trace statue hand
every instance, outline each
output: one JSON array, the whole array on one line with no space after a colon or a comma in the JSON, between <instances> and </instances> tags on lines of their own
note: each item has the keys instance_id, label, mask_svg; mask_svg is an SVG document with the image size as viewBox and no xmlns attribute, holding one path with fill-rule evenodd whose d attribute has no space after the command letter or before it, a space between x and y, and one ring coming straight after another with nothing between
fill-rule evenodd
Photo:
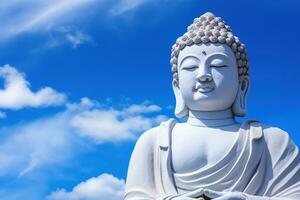
<instances>
[{"instance_id":1,"label":"statue hand","mask_svg":"<svg viewBox=\"0 0 300 200\"><path fill-rule=\"evenodd\" d=\"M205 188L204 193L205 196L211 198L209 199L220 200L248 200L247 196L245 195L241 192L220 192L207 189L206 190Z\"/></svg>"}]
</instances>

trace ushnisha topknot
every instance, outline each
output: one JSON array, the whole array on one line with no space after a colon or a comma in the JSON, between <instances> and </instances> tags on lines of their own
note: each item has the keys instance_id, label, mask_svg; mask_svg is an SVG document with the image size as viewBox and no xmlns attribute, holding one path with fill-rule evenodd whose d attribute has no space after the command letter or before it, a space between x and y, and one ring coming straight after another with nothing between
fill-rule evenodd
<instances>
[{"instance_id":1,"label":"ushnisha topknot","mask_svg":"<svg viewBox=\"0 0 300 200\"><path fill-rule=\"evenodd\" d=\"M192 25L187 28L187 32L182 36L177 39L175 44L172 47L171 60L170 62L172 66L173 79L178 79L178 68L177 64L179 52L187 46L191 46L195 44L206 43L216 43L227 44L231 48L235 55L238 67L239 79L243 76L249 76L249 64L246 51L245 45L240 42L238 37L234 36L230 27L226 25L223 19L214 15L214 14L208 12L197 18L195 18Z\"/></svg>"}]
</instances>

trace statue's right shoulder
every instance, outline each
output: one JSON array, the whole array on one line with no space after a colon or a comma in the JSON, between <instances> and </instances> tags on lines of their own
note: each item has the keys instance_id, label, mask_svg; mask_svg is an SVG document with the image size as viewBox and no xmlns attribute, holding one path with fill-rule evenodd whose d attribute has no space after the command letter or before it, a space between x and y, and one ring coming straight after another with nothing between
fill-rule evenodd
<instances>
[{"instance_id":1,"label":"statue's right shoulder","mask_svg":"<svg viewBox=\"0 0 300 200\"><path fill-rule=\"evenodd\" d=\"M156 141L163 142L165 141L165 138L167 138L169 133L175 124L177 123L175 119L170 119L167 121L161 122L159 126L154 127L146 131L142 134L141 135L137 141L136 146L145 146L152 147L152 149L155 144L157 144Z\"/></svg>"},{"instance_id":2,"label":"statue's right shoulder","mask_svg":"<svg viewBox=\"0 0 300 200\"><path fill-rule=\"evenodd\" d=\"M159 126L155 126L157 127L154 127L148 130L141 134L137 141L136 145L141 144L145 144L149 145L150 143L154 143L154 142L159 131Z\"/></svg>"}]
</instances>

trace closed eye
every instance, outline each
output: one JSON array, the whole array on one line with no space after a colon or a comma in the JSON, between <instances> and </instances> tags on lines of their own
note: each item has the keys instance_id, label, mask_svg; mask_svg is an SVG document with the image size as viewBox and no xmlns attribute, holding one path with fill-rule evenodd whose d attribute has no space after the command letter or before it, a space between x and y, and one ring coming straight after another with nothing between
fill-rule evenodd
<instances>
[{"instance_id":1,"label":"closed eye","mask_svg":"<svg viewBox=\"0 0 300 200\"><path fill-rule=\"evenodd\" d=\"M184 58L181 62L180 67L182 70L186 70L191 71L197 68L198 68L200 61L197 57L192 56L188 56Z\"/></svg>"},{"instance_id":2,"label":"closed eye","mask_svg":"<svg viewBox=\"0 0 300 200\"><path fill-rule=\"evenodd\" d=\"M210 66L210 67L217 68L223 68L228 66L226 61L227 60L221 57L220 58L216 58L211 61Z\"/></svg>"},{"instance_id":3,"label":"closed eye","mask_svg":"<svg viewBox=\"0 0 300 200\"><path fill-rule=\"evenodd\" d=\"M210 65L210 67L216 68L220 68L229 67L226 65Z\"/></svg>"},{"instance_id":4,"label":"closed eye","mask_svg":"<svg viewBox=\"0 0 300 200\"><path fill-rule=\"evenodd\" d=\"M182 69L185 70L192 70L198 68L198 66L196 65L193 65L189 66L183 66Z\"/></svg>"}]
</instances>

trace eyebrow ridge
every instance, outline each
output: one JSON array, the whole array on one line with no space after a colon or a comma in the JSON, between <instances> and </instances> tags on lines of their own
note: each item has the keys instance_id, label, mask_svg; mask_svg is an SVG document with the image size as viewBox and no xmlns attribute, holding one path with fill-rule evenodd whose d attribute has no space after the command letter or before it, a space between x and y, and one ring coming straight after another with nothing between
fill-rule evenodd
<instances>
[{"instance_id":1,"label":"eyebrow ridge","mask_svg":"<svg viewBox=\"0 0 300 200\"><path fill-rule=\"evenodd\" d=\"M182 63L188 58L194 58L198 60L199 61L201 60L199 58L195 56L190 55L185 57L181 60L181 61L179 65L180 67Z\"/></svg>"},{"instance_id":2,"label":"eyebrow ridge","mask_svg":"<svg viewBox=\"0 0 300 200\"><path fill-rule=\"evenodd\" d=\"M214 55L219 55L223 56L227 58L229 58L228 55L227 55L223 53L218 52L214 52L212 53L207 55L207 57L216 56Z\"/></svg>"}]
</instances>

